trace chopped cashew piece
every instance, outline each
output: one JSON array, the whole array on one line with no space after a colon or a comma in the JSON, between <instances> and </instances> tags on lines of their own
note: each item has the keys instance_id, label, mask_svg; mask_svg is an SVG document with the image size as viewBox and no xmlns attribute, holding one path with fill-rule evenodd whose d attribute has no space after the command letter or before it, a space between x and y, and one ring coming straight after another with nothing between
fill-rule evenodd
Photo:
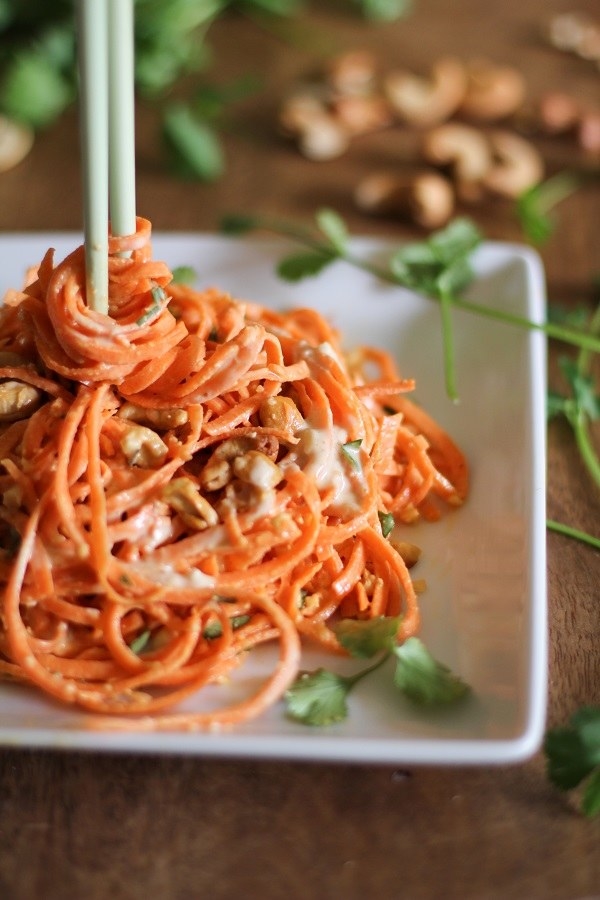
<instances>
[{"instance_id":1,"label":"chopped cashew piece","mask_svg":"<svg viewBox=\"0 0 600 900\"><path fill-rule=\"evenodd\" d=\"M264 427L270 427L278 429L285 432L295 432L304 427L305 422L301 414L293 400L287 397L278 395L265 399L261 404L259 411L259 415L261 423Z\"/></svg>"},{"instance_id":2,"label":"chopped cashew piece","mask_svg":"<svg viewBox=\"0 0 600 900\"><path fill-rule=\"evenodd\" d=\"M29 417L39 405L43 394L39 389L20 380L7 380L0 383L0 423L12 422Z\"/></svg>"},{"instance_id":3,"label":"chopped cashew piece","mask_svg":"<svg viewBox=\"0 0 600 900\"><path fill-rule=\"evenodd\" d=\"M243 455L236 457L233 462L233 473L241 480L247 483L266 490L273 488L282 480L283 474L279 467L269 457L257 450L252 450Z\"/></svg>"},{"instance_id":4,"label":"chopped cashew piece","mask_svg":"<svg viewBox=\"0 0 600 900\"><path fill-rule=\"evenodd\" d=\"M200 531L219 523L219 516L208 500L201 495L197 486L193 480L187 477L180 477L174 479L163 488L163 497L169 505L177 512L184 523L191 528Z\"/></svg>"},{"instance_id":5,"label":"chopped cashew piece","mask_svg":"<svg viewBox=\"0 0 600 900\"><path fill-rule=\"evenodd\" d=\"M145 426L134 424L129 427L121 439L120 446L130 465L146 468L153 467L162 463L168 451L167 447L158 434Z\"/></svg>"},{"instance_id":6,"label":"chopped cashew piece","mask_svg":"<svg viewBox=\"0 0 600 900\"><path fill-rule=\"evenodd\" d=\"M157 409L140 407L130 402L126 402L121 407L119 411L119 416L130 421L151 426L165 430L177 427L186 424L188 420L188 415L186 410L177 408L169 409Z\"/></svg>"},{"instance_id":7,"label":"chopped cashew piece","mask_svg":"<svg viewBox=\"0 0 600 900\"><path fill-rule=\"evenodd\" d=\"M429 79L420 77L411 72L403 70L396 70L389 73L384 82L384 92L392 108L402 121L420 127L429 127L445 121L453 115L465 97L467 78L465 68L462 62L454 57L448 56L438 60L432 68Z\"/></svg>"},{"instance_id":8,"label":"chopped cashew piece","mask_svg":"<svg viewBox=\"0 0 600 900\"><path fill-rule=\"evenodd\" d=\"M408 568L414 566L418 561L421 555L421 548L417 545L407 542L397 540L393 538L389 541L393 547L400 555Z\"/></svg>"}]
</instances>

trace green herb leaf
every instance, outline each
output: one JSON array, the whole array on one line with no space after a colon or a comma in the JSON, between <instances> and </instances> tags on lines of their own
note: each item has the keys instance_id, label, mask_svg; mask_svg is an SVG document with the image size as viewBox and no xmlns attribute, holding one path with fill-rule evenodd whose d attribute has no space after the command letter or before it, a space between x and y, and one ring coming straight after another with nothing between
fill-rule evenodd
<instances>
[{"instance_id":1,"label":"green herb leaf","mask_svg":"<svg viewBox=\"0 0 600 900\"><path fill-rule=\"evenodd\" d=\"M583 180L581 175L567 171L562 171L544 181L537 184L522 193L517 200L516 211L525 235L535 244L542 244L551 236L555 228L555 219L552 214L556 206L563 200L575 192L582 186Z\"/></svg>"},{"instance_id":2,"label":"green herb leaf","mask_svg":"<svg viewBox=\"0 0 600 900\"><path fill-rule=\"evenodd\" d=\"M349 235L347 227L342 218L334 210L327 208L323 208L318 211L316 215L317 224L320 230L328 240L335 251L342 256L346 253L347 249Z\"/></svg>"},{"instance_id":3,"label":"green herb leaf","mask_svg":"<svg viewBox=\"0 0 600 900\"><path fill-rule=\"evenodd\" d=\"M326 726L343 720L347 717L348 711L346 699L347 694L352 685L348 680L327 670L321 668L315 671L301 673L287 691L285 697L288 715L292 718L305 724L315 726Z\"/></svg>"},{"instance_id":4,"label":"green herb leaf","mask_svg":"<svg viewBox=\"0 0 600 900\"><path fill-rule=\"evenodd\" d=\"M393 514L379 511L378 516L381 527L383 537L387 538L392 531L395 525L395 520Z\"/></svg>"},{"instance_id":5,"label":"green herb leaf","mask_svg":"<svg viewBox=\"0 0 600 900\"><path fill-rule=\"evenodd\" d=\"M255 216L239 214L227 214L221 219L220 226L221 232L232 236L244 235L256 229L259 224L259 219Z\"/></svg>"},{"instance_id":6,"label":"green herb leaf","mask_svg":"<svg viewBox=\"0 0 600 900\"><path fill-rule=\"evenodd\" d=\"M342 646L353 656L359 658L370 658L383 651L389 652L395 645L397 636L401 621L401 617L389 617L382 616L367 620L344 619L335 625L333 630Z\"/></svg>"},{"instance_id":7,"label":"green herb leaf","mask_svg":"<svg viewBox=\"0 0 600 900\"><path fill-rule=\"evenodd\" d=\"M385 22L394 21L408 14L412 8L412 4L411 0L354 0L355 5L359 7L362 14L365 18L377 22Z\"/></svg>"},{"instance_id":8,"label":"green herb leaf","mask_svg":"<svg viewBox=\"0 0 600 900\"><path fill-rule=\"evenodd\" d=\"M481 242L482 238L480 232L470 220L463 218L456 218L445 228L431 235L426 241L408 244L395 253L390 260L390 268L395 277L408 287L435 297L458 293L472 280L473 274L469 259L471 254Z\"/></svg>"},{"instance_id":9,"label":"green herb leaf","mask_svg":"<svg viewBox=\"0 0 600 900\"><path fill-rule=\"evenodd\" d=\"M569 405L573 401L554 391L548 391L546 405L546 415L548 420L559 415L567 415L567 412Z\"/></svg>"},{"instance_id":10,"label":"green herb leaf","mask_svg":"<svg viewBox=\"0 0 600 900\"><path fill-rule=\"evenodd\" d=\"M193 284L197 278L197 272L192 266L179 266L172 269L172 279L174 283L181 284Z\"/></svg>"},{"instance_id":11,"label":"green herb leaf","mask_svg":"<svg viewBox=\"0 0 600 900\"><path fill-rule=\"evenodd\" d=\"M583 707L572 716L569 726L549 730L545 736L544 751L546 758L548 775L553 784L565 791L573 789L590 777L582 801L582 811L587 815L594 815L600 812L600 707Z\"/></svg>"},{"instance_id":12,"label":"green herb leaf","mask_svg":"<svg viewBox=\"0 0 600 900\"><path fill-rule=\"evenodd\" d=\"M296 282L308 277L314 276L318 274L332 262L335 257L325 252L307 252L309 253L294 254L286 257L280 261L277 267L277 274L283 279L290 282Z\"/></svg>"},{"instance_id":13,"label":"green herb leaf","mask_svg":"<svg viewBox=\"0 0 600 900\"><path fill-rule=\"evenodd\" d=\"M571 386L577 410L585 413L590 419L594 420L600 417L600 397L596 395L594 382L591 376L588 376L583 373L575 361L567 357L562 357L559 362L562 371Z\"/></svg>"},{"instance_id":14,"label":"green herb leaf","mask_svg":"<svg viewBox=\"0 0 600 900\"><path fill-rule=\"evenodd\" d=\"M203 637L208 640L214 639L222 636L223 630L221 622L217 620L205 626L203 633ZM245 614L231 617L230 622L231 626L234 631L246 624L250 621L250 615Z\"/></svg>"},{"instance_id":15,"label":"green herb leaf","mask_svg":"<svg viewBox=\"0 0 600 900\"><path fill-rule=\"evenodd\" d=\"M206 182L212 182L219 178L224 170L224 158L219 139L213 127L196 117L188 106L182 103L172 103L165 109L163 119L163 135L170 152L173 170L182 177L195 179Z\"/></svg>"},{"instance_id":16,"label":"green herb leaf","mask_svg":"<svg viewBox=\"0 0 600 900\"><path fill-rule=\"evenodd\" d=\"M600 767L591 775L587 784L582 798L581 805L582 812L587 816L590 817L600 814Z\"/></svg>"},{"instance_id":17,"label":"green herb leaf","mask_svg":"<svg viewBox=\"0 0 600 900\"><path fill-rule=\"evenodd\" d=\"M393 651L398 660L394 680L397 687L412 701L420 705L434 706L455 702L463 698L471 689L446 666L434 659L420 639L411 637Z\"/></svg>"},{"instance_id":18,"label":"green herb leaf","mask_svg":"<svg viewBox=\"0 0 600 900\"><path fill-rule=\"evenodd\" d=\"M0 108L7 117L24 123L38 129L46 126L51 122L72 102L74 94L72 85L53 64L41 55L33 51L16 55L4 72L0 89Z\"/></svg>"},{"instance_id":19,"label":"green herb leaf","mask_svg":"<svg viewBox=\"0 0 600 900\"><path fill-rule=\"evenodd\" d=\"M355 470L360 471L361 467L360 456L360 448L362 443L362 439L358 439L340 445L341 452Z\"/></svg>"},{"instance_id":20,"label":"green herb leaf","mask_svg":"<svg viewBox=\"0 0 600 900\"><path fill-rule=\"evenodd\" d=\"M131 643L129 648L133 654L140 655L147 646L151 637L151 629L146 629L137 636Z\"/></svg>"}]
</instances>

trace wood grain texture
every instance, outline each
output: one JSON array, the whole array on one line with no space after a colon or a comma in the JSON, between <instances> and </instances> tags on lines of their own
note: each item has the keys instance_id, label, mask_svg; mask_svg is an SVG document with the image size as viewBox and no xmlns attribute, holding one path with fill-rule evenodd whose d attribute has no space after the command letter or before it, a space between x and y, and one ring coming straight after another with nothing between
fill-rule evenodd
<instances>
[{"instance_id":1,"label":"wood grain texture","mask_svg":"<svg viewBox=\"0 0 600 900\"><path fill-rule=\"evenodd\" d=\"M476 769L329 765L42 752L0 749L0 897L6 900L143 900L232 900L241 896L273 900L396 900L463 900L589 900L600 896L600 820L588 822L547 781L541 755L520 766ZM355 232L415 237L405 224L366 219L353 209L351 191L362 173L414 150L414 136L383 133L358 139L349 154L335 163L314 164L303 159L277 134L274 111L295 80L314 70L320 60L238 17L218 24L211 32L218 79L224 82L248 72L262 73L265 90L238 106L235 128L226 135L227 177L211 187L178 182L166 175L160 158L156 112L140 104L137 113L138 167L138 211L152 219L156 230L215 230L224 212L246 210L308 218L319 205L331 205L344 215ZM411 18L373 31L347 14L314 12L312 27L337 48L375 46L383 68L399 63L424 71L442 51L515 63L526 75L532 99L549 86L570 88L590 102L600 103L600 74L589 65L549 50L540 38L540 25L564 3L533 0L487 4L477 0L417 0ZM548 534L548 576L550 619L549 725L563 723L580 704L600 702L600 554L554 534ZM81 198L76 115L73 111L38 139L33 152L18 168L0 177L0 227L1 231L80 229ZM557 232L542 249L551 301L568 304L592 303L591 277L600 273L599 191L596 186L562 204ZM598 534L600 499L580 465L568 429L555 422L548 434L548 513L555 518ZM495 202L470 211L491 238L522 240L510 203ZM573 154L566 139L544 145L551 170L558 170ZM551 348L552 382L558 385L557 348ZM598 13L596 0L577 3L577 9Z\"/></svg>"}]
</instances>

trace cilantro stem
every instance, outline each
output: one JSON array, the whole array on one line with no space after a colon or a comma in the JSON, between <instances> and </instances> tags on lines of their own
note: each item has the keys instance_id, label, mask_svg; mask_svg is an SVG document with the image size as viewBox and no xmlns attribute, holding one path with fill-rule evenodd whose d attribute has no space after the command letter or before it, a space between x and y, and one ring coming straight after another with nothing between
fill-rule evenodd
<instances>
[{"instance_id":1,"label":"cilantro stem","mask_svg":"<svg viewBox=\"0 0 600 900\"><path fill-rule=\"evenodd\" d=\"M390 656L390 652L386 652L377 661L354 674L349 676L343 676L343 679L349 690L355 686L358 682L368 675L375 671L383 665Z\"/></svg>"},{"instance_id":2,"label":"cilantro stem","mask_svg":"<svg viewBox=\"0 0 600 900\"><path fill-rule=\"evenodd\" d=\"M600 539L593 536L588 533L554 520L548 519L546 523L548 530L552 531L585 543L592 547L600 550Z\"/></svg>"},{"instance_id":3,"label":"cilantro stem","mask_svg":"<svg viewBox=\"0 0 600 900\"><path fill-rule=\"evenodd\" d=\"M440 296L440 307L442 323L444 366L444 372L446 391L449 398L454 402L458 402L458 391L456 381L456 370L453 334L452 312L453 298L448 292L443 291Z\"/></svg>"}]
</instances>

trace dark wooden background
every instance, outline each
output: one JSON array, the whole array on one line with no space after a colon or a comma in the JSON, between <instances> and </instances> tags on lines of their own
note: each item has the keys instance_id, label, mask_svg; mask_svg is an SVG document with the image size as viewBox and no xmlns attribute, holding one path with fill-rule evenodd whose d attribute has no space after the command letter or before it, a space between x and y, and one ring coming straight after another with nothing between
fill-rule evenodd
<instances>
[{"instance_id":1,"label":"dark wooden background","mask_svg":"<svg viewBox=\"0 0 600 900\"><path fill-rule=\"evenodd\" d=\"M519 766L491 768L411 768L409 772L389 766L316 764L84 754L0 748L0 896L5 900L134 900L151 897L161 900L230 900L247 897L325 900L475 898L479 900L588 900L600 896L600 821L587 821L548 783L541 754ZM336 162L316 164L303 159L276 133L275 116L280 99L296 81L321 63L309 46L293 46L240 16L219 22L209 34L214 51L213 76L224 83L251 71L264 77L264 90L239 106L226 136L227 174L211 187L178 182L165 173L159 150L158 121L153 108L138 105L138 210L160 230L216 230L224 212L245 210L308 218L320 204L334 206L357 232L414 238L416 232L405 224L368 219L356 213L350 196L359 176L395 153L392 134L383 133L359 139L349 154ZM549 49L540 33L550 14L570 8L558 0L508 0L494 4L473 0L416 0L412 16L391 26L369 27L347 12L348 3L311 15L310 30L331 49L375 48L385 69L399 63L423 71L443 52L468 58L481 55L518 66L526 76L532 100L548 87L566 88L600 105L600 71L591 64ZM579 705L600 702L600 554L566 538L548 534L548 576L550 616L549 725L563 724ZM74 111L38 138L32 154L16 169L0 177L0 229L4 231L81 228L77 121ZM556 233L542 249L551 301L574 304L592 303L592 279L600 273L599 191L592 186L562 204ZM599 495L583 471L567 428L553 423L548 434L548 515L599 534ZM521 241L522 236L511 204L495 201L472 212L489 237ZM550 172L579 157L569 138L542 141ZM581 0L575 8L599 15L598 3ZM550 369L556 378L554 349Z\"/></svg>"}]
</instances>

